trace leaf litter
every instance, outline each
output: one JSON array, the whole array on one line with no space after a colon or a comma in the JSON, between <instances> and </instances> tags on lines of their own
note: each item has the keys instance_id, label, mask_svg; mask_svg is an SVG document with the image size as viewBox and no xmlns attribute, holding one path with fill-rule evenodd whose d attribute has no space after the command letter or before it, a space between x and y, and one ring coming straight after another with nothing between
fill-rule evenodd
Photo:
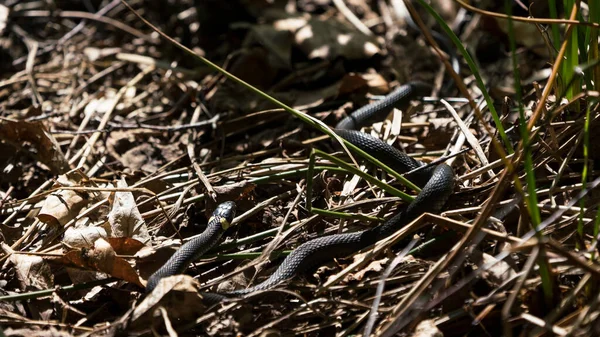
<instances>
[{"instance_id":1,"label":"leaf litter","mask_svg":"<svg viewBox=\"0 0 600 337\"><path fill-rule=\"evenodd\" d=\"M428 336L479 334L593 334L598 308L592 281L598 278L594 232L596 200L593 196L575 207L567 207L580 190L582 115L568 115L563 101L540 102L534 90L549 77L547 49L535 43L533 24L516 25L523 83L529 94L525 96L526 116L540 103L550 111L562 109L544 128L533 148L539 206L544 219L557 218L545 231L546 239L517 240L531 229L524 205L511 191L503 194L493 216L500 217L471 250L458 245L504 170L481 122L494 126L488 114L479 122L458 92L441 90L442 65L421 36L393 17L398 3L349 1L346 9L325 1L303 1L285 4L261 2L150 3L143 0L132 5L161 30L274 97L331 125L353 110L413 78L438 83L433 93L447 99L484 152L488 165L465 143L453 117L434 96L364 130L426 162L438 160L454 147L464 150L452 164L460 182L443 218L425 216L376 247L328 263L273 290L209 307L202 302L202 292L254 284L271 274L282 256L313 237L366 228L378 224L311 214L304 209L307 159L313 147L332 153L339 150L317 132L160 40L118 1L102 1L97 9L70 2L20 4L14 1L0 6L0 52L4 61L0 68L0 169L1 268L0 273L0 317L5 336L59 336L150 335L345 336L361 334L370 315L377 314L373 334ZM505 129L516 123L512 70L504 44L506 26L490 24L490 18L458 17L455 7L433 0L439 13L459 28L464 23L461 39L472 48L496 102L502 107ZM148 296L144 294L145 279L183 243L202 231L217 203L235 199L241 212L223 240L184 274L170 277ZM397 201L353 176L326 170L315 179L313 206L321 208L341 208L354 214L387 217L398 208ZM544 295L537 258L547 261L554 286L551 304ZM422 242L381 281L381 275L415 234ZM464 251L462 262L438 273L436 268L452 251ZM473 97L481 96L467 70L460 74ZM391 178L367 164L366 171L392 184ZM254 263L266 248L271 263ZM578 220L586 224L583 237L574 233ZM349 15L357 15L366 27L356 27ZM381 297L377 312L370 311L375 297ZM428 28L436 25L422 12ZM377 295L378 284L385 281L384 291ZM519 135L513 130L508 133L517 143ZM597 128L595 109L591 129Z\"/></svg>"}]
</instances>

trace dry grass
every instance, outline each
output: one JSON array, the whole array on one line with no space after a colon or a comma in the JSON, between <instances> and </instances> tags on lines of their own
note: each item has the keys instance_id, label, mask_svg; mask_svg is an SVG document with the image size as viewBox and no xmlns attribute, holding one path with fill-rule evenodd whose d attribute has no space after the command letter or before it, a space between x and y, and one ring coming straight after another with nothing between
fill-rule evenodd
<instances>
[{"instance_id":1,"label":"dry grass","mask_svg":"<svg viewBox=\"0 0 600 337\"><path fill-rule=\"evenodd\" d=\"M445 68L425 39L393 19L395 7L382 1L326 4L309 1L296 3L300 15L269 12L258 3L240 4L220 1L158 3L130 1L135 10L169 36L276 99L330 125L374 95L414 78L437 84L434 93L451 103L429 98L367 130L427 162L448 158L457 176L456 190L442 215L426 214L385 240L350 257L330 262L275 289L205 308L194 291L216 291L258 283L275 269L280 257L313 237L370 227L404 207L399 199L319 158L310 195L313 207L355 215L349 220L307 210L306 175L313 147L353 162L323 133L184 53L160 37L118 1L72 4L68 1L7 3L6 27L0 26L0 205L1 236L0 323L6 336L150 334L275 336L279 335L350 336L370 331L375 336L410 335L433 336L437 330L445 335L598 335L598 200L594 189L600 182L594 164L597 158L598 93L590 88L563 100L561 64L568 43L551 46L535 20L514 28L520 85L515 86L509 44L498 8L470 7L472 17L463 17L459 37L475 60L515 153L504 145L470 69L460 72L461 90L443 87ZM237 199L239 214L224 241L186 272L200 283L183 277L176 280L182 292L172 291L157 304L144 297L143 282L183 241L200 232L217 202ZM304 22L315 34L304 40L290 32L296 20L274 20L284 14ZM366 172L387 184L403 190L394 178L369 164ZM325 55L321 43L332 36L350 36L350 43L330 44ZM576 26L574 12L567 13L565 40ZM459 9L435 7L450 23ZM519 133L519 96L521 100L527 133ZM524 37L539 33L540 45L530 45ZM427 27L435 25L423 10L422 17Z\"/></svg>"}]
</instances>

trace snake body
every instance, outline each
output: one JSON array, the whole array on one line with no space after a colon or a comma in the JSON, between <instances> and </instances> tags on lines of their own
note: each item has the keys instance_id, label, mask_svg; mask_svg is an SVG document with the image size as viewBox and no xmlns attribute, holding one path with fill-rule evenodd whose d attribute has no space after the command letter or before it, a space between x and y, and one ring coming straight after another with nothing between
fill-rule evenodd
<instances>
[{"instance_id":1,"label":"snake body","mask_svg":"<svg viewBox=\"0 0 600 337\"><path fill-rule=\"evenodd\" d=\"M196 260L212 247L221 237L224 232L230 225L235 215L236 209L236 204L231 201L227 201L218 205L209 220L206 229L198 236L182 245L179 250L168 259L168 261L149 277L146 287L146 291L149 292L155 288L160 280L165 277L180 274L186 270L190 263Z\"/></svg>"},{"instance_id":2,"label":"snake body","mask_svg":"<svg viewBox=\"0 0 600 337\"><path fill-rule=\"evenodd\" d=\"M441 164L435 167L418 170L415 174L408 177L423 188L405 210L398 213L379 226L358 232L331 235L317 238L302 244L289 255L284 260L272 275L264 281L252 287L223 294L209 293L202 293L205 302L210 303L218 302L227 297L239 296L262 290L270 289L300 273L310 268L336 257L345 257L388 236L425 212L435 213L440 212L454 189L454 173L448 165ZM404 153L376 138L351 129L360 127L374 118L381 118L395 107L405 104L412 99L424 94L426 85L418 82L411 82L396 89L382 100L359 109L338 123L335 130L338 135L370 154L400 173L412 171L425 164L408 156ZM229 224L235 213L235 204L228 202L218 206L208 223L206 230L200 236L186 243L155 273L150 277L146 291L151 292L161 278L183 272L190 263L217 243L224 230L223 222Z\"/></svg>"}]
</instances>

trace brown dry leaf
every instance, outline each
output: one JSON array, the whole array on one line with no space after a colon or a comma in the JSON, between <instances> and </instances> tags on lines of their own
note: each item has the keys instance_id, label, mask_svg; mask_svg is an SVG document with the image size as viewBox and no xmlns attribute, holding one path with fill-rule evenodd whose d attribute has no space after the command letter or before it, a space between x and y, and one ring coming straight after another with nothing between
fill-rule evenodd
<instances>
[{"instance_id":1,"label":"brown dry leaf","mask_svg":"<svg viewBox=\"0 0 600 337\"><path fill-rule=\"evenodd\" d=\"M47 166L51 170L53 174L58 175L66 172L70 169L68 162L64 156L57 141L47 130L44 124L40 121L29 122L20 120L15 120L3 118L0 122L0 139L9 143L18 149L25 151Z\"/></svg>"},{"instance_id":2,"label":"brown dry leaf","mask_svg":"<svg viewBox=\"0 0 600 337\"><path fill-rule=\"evenodd\" d=\"M74 250L66 253L62 258L52 260L69 266L69 265L88 270L103 272L115 277L135 284L143 288L143 285L133 267L126 261L123 258L117 257L114 250L107 241L100 239L94 243L94 247L90 249Z\"/></svg>"},{"instance_id":3,"label":"brown dry leaf","mask_svg":"<svg viewBox=\"0 0 600 337\"><path fill-rule=\"evenodd\" d=\"M158 305L165 307L169 313L169 317L174 320L181 320L185 321L196 318L206 309L202 302L202 298L198 291L199 286L198 282L188 275L175 275L161 279L155 289L149 294L144 299L134 310L132 314L132 322L137 326L145 324L152 318L152 314Z\"/></svg>"},{"instance_id":4,"label":"brown dry leaf","mask_svg":"<svg viewBox=\"0 0 600 337\"><path fill-rule=\"evenodd\" d=\"M112 207L108 217L108 221L111 227L112 232L111 236L116 237L131 237L141 242L146 243L150 241L150 236L146 224L141 215L137 207L134 196L131 192L114 192L109 199L109 201ZM122 188L128 187L124 179L122 179L117 182L117 187Z\"/></svg>"},{"instance_id":5,"label":"brown dry leaf","mask_svg":"<svg viewBox=\"0 0 600 337\"><path fill-rule=\"evenodd\" d=\"M296 43L299 47L310 59L319 58L331 60L341 57L351 60L367 59L380 52L375 40L335 20L331 19L326 20L318 18L310 18L306 25L299 29L295 35L295 39Z\"/></svg>"},{"instance_id":6,"label":"brown dry leaf","mask_svg":"<svg viewBox=\"0 0 600 337\"><path fill-rule=\"evenodd\" d=\"M12 262L15 267L16 273L22 289L34 288L37 289L46 289L54 287L54 275L51 271L49 265L39 256L30 255L15 253L9 246L4 243L1 243L1 247L6 254L10 254L9 260Z\"/></svg>"},{"instance_id":7,"label":"brown dry leaf","mask_svg":"<svg viewBox=\"0 0 600 337\"><path fill-rule=\"evenodd\" d=\"M337 82L327 87L320 88L313 90L290 90L289 94L294 96L294 107L300 110L306 109L317 106L321 104L327 100L338 96L342 82Z\"/></svg>"},{"instance_id":8,"label":"brown dry leaf","mask_svg":"<svg viewBox=\"0 0 600 337\"><path fill-rule=\"evenodd\" d=\"M77 215L80 211L88 202L87 198L77 191L71 190L63 190L61 189L49 195L43 204L37 217L41 221L47 224L55 226L63 226ZM54 188L62 186L72 187L81 185L81 176L74 172L72 172L59 176L56 181Z\"/></svg>"},{"instance_id":9,"label":"brown dry leaf","mask_svg":"<svg viewBox=\"0 0 600 337\"><path fill-rule=\"evenodd\" d=\"M389 262L389 258L384 258L380 260L374 260L357 272L348 274L345 279L345 282L355 281L359 281L363 279L367 273L372 271L379 272L383 270L385 265ZM359 254L355 257L355 261L358 259L363 259L364 254Z\"/></svg>"},{"instance_id":10,"label":"brown dry leaf","mask_svg":"<svg viewBox=\"0 0 600 337\"><path fill-rule=\"evenodd\" d=\"M368 84L367 79L363 76L356 74L347 74L342 78L340 86L338 91L338 95L344 95L352 93L362 89L368 88Z\"/></svg>"},{"instance_id":11,"label":"brown dry leaf","mask_svg":"<svg viewBox=\"0 0 600 337\"><path fill-rule=\"evenodd\" d=\"M252 191L253 191L256 186L256 184L244 180L240 182L235 183L221 186L212 186L217 194L217 200L213 201L210 197L206 199L207 206L206 207L207 217L210 217L210 215L217 205L225 201L238 200L245 196Z\"/></svg>"},{"instance_id":12,"label":"brown dry leaf","mask_svg":"<svg viewBox=\"0 0 600 337\"><path fill-rule=\"evenodd\" d=\"M120 238L108 238L107 240L111 246L118 255L134 255L138 253L142 249L146 247L143 243L135 239L130 238L126 237L122 237Z\"/></svg>"}]
</instances>

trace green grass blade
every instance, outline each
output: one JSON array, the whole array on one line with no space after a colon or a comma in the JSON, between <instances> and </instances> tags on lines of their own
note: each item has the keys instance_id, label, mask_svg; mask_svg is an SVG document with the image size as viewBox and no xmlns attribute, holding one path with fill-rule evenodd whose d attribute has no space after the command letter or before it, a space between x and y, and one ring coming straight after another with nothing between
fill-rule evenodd
<instances>
[{"instance_id":1,"label":"green grass blade","mask_svg":"<svg viewBox=\"0 0 600 337\"><path fill-rule=\"evenodd\" d=\"M588 27L589 33L589 44L588 60L591 61L600 59L599 45L598 43L599 33L599 29L592 27ZM593 23L600 23L600 1L592 0L594 1L588 1L589 11L589 21ZM589 87L588 90L593 89L596 91L600 91L600 68L596 67L593 72L592 78L594 82L594 87Z\"/></svg>"},{"instance_id":2,"label":"green grass blade","mask_svg":"<svg viewBox=\"0 0 600 337\"><path fill-rule=\"evenodd\" d=\"M317 149L313 149L315 155L321 158L328 160L337 165L348 172L359 176L364 179L368 182L379 187L388 193L401 199L407 202L413 202L413 197L383 182L353 166L336 157Z\"/></svg>"},{"instance_id":3,"label":"green grass blade","mask_svg":"<svg viewBox=\"0 0 600 337\"><path fill-rule=\"evenodd\" d=\"M416 191L420 191L420 189L396 172L391 169L369 154L349 142L338 136L326 125L321 121L290 107L264 92L239 78L200 55L197 54L190 49L174 40L174 39L164 33L145 19L138 13L126 2L124 0L120 1L135 15L147 25L164 38L188 55L199 60L211 69L220 73L230 80L244 87L274 105L279 107L301 120L301 121L327 135L334 140L341 144L344 149L354 162L352 155L348 150L351 150L363 158L376 165L397 179L406 186Z\"/></svg>"},{"instance_id":4,"label":"green grass blade","mask_svg":"<svg viewBox=\"0 0 600 337\"><path fill-rule=\"evenodd\" d=\"M523 142L527 188L526 206L532 226L535 228L541 223L541 216L537 201L536 184L531 144L531 140L528 134L526 118L524 108L522 101L522 89L520 85L520 77L519 66L516 50L516 46L513 21L512 18L512 1L505 0L505 9L508 16L508 26L511 57L514 81L514 85L519 113L519 128ZM538 261L544 296L547 303L553 303L553 281L549 273L549 268L544 254L540 254ZM538 231L538 235L541 237L542 233Z\"/></svg>"},{"instance_id":5,"label":"green grass blade","mask_svg":"<svg viewBox=\"0 0 600 337\"><path fill-rule=\"evenodd\" d=\"M423 0L417 0L419 4L425 8L426 10L437 22L456 47L461 55L463 56L475 78L477 84L483 95L495 124L499 135L507 150L510 154L514 152L514 150L507 136L498 114L494 106L494 102L488 92L475 62L460 40L452 30L445 22L443 18L428 4Z\"/></svg>"}]
</instances>

